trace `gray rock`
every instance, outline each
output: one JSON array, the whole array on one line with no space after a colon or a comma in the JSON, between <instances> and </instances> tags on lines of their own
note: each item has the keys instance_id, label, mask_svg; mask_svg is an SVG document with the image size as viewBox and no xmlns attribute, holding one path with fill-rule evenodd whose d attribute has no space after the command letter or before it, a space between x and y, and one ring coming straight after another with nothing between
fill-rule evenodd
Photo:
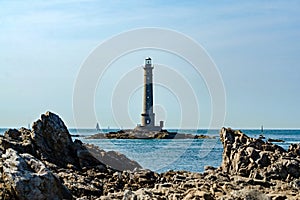
<instances>
[{"instance_id":1,"label":"gray rock","mask_svg":"<svg viewBox=\"0 0 300 200\"><path fill-rule=\"evenodd\" d=\"M12 149L7 149L5 154L2 155L3 165L3 179L7 190L13 197L19 199L29 199L33 200L46 199L72 199L72 195L64 185L62 185L58 178L49 170L46 167L42 162L31 155L26 153L22 154L18 154L18 152Z\"/></svg>"}]
</instances>

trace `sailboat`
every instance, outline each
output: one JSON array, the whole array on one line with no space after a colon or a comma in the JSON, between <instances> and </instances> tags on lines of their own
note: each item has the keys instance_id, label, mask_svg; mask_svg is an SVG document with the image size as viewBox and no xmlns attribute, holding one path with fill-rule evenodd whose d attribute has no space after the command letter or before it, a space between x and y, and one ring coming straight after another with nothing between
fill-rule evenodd
<instances>
[{"instance_id":1,"label":"sailboat","mask_svg":"<svg viewBox=\"0 0 300 200\"><path fill-rule=\"evenodd\" d=\"M259 139L265 139L265 136L263 134L264 129L263 131L263 124L261 127L261 133L259 137Z\"/></svg>"},{"instance_id":2,"label":"sailboat","mask_svg":"<svg viewBox=\"0 0 300 200\"><path fill-rule=\"evenodd\" d=\"M96 126L96 130L99 131L100 131L99 123L97 123Z\"/></svg>"}]
</instances>

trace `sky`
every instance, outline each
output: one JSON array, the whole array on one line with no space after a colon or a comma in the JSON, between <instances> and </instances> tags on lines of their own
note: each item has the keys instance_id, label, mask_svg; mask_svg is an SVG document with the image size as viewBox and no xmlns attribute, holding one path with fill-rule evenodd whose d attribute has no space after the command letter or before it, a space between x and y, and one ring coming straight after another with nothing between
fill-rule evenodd
<instances>
[{"instance_id":1,"label":"sky","mask_svg":"<svg viewBox=\"0 0 300 200\"><path fill-rule=\"evenodd\" d=\"M84 61L103 42L121 33L139 28L152 27L177 31L191 38L203 47L218 69L224 85L226 97L226 114L223 125L235 128L260 128L261 124L266 128L299 128L300 122L300 56L300 1L294 1L175 1L99 1L91 0L41 1L1 0L0 6L0 127L14 127L27 126L48 110L60 115L68 127L78 127L74 119L73 94L75 85ZM155 107L157 120L165 120L168 128L207 128L211 119L211 97L203 77L194 75L189 63L178 57L167 52L144 50L123 55L110 65L104 76L100 78L94 95L96 121L87 115L81 126L94 128L97 120L104 127L131 127L140 122L143 71L141 67L146 56L153 57L154 69L154 80L163 79L161 70L170 70L163 73L171 73L175 70L175 74L183 76L195 91L199 121L197 127L193 127L183 119L181 101L188 104L185 98L180 99L176 93L166 87L155 85ZM137 86L124 101L128 107L128 114L131 120L116 119L116 109L123 97L114 98L114 90L127 74L136 74ZM175 88L181 88L179 76L174 75ZM190 119L195 118L194 113L190 113Z\"/></svg>"}]
</instances>

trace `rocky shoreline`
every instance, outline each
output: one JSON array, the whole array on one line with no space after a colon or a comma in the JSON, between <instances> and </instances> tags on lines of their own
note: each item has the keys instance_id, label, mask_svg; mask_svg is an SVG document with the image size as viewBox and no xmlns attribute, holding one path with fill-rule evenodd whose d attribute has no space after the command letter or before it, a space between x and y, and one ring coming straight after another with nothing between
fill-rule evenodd
<instances>
[{"instance_id":1,"label":"rocky shoreline","mask_svg":"<svg viewBox=\"0 0 300 200\"><path fill-rule=\"evenodd\" d=\"M99 133L86 137L88 139L212 139L216 138L214 136L204 135L196 135L184 133L170 132L166 130L156 131L141 131L133 129L129 129L125 130L121 130L116 132L103 133Z\"/></svg>"},{"instance_id":2,"label":"rocky shoreline","mask_svg":"<svg viewBox=\"0 0 300 200\"><path fill-rule=\"evenodd\" d=\"M293 144L286 150L274 144L258 139L251 138L241 132L226 128L222 128L220 132L220 138L224 148L222 165L218 168L206 167L204 173L196 173L184 171L169 171L161 174L143 168L136 162L117 152L106 152L96 146L85 144L78 140L73 141L63 121L55 114L48 112L33 124L32 130L22 128L18 130L12 129L5 132L4 136L0 136L0 199L102 199L122 199L126 200L141 199L239 199L300 199L299 191L300 187L300 144Z\"/></svg>"}]
</instances>

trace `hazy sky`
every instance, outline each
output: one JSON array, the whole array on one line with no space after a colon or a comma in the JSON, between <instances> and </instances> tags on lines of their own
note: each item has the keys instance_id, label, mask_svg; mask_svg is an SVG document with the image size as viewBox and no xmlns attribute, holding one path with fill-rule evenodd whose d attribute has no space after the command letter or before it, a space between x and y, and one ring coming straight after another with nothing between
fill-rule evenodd
<instances>
[{"instance_id":1,"label":"hazy sky","mask_svg":"<svg viewBox=\"0 0 300 200\"><path fill-rule=\"evenodd\" d=\"M133 29L147 27L155 27L171 29L182 33L192 38L204 47L220 71L226 91L226 117L224 125L236 128L259 128L263 123L266 128L300 128L300 55L300 1L205 1L118 1L71 0L61 1L8 1L0 1L0 103L0 127L13 127L26 126L48 110L58 113L69 127L74 127L72 102L74 85L82 63L100 43L117 34ZM146 55L153 57L153 63L172 65L183 62L164 53L145 51L126 56L116 61L107 76L109 80L109 73L113 74L118 67L130 65L130 71L143 64ZM156 97L161 105L157 107L158 119L166 120L168 127L175 127L179 119L175 117L179 112L175 97L168 91L157 87ZM104 85L99 84L95 97L95 112L102 126L120 126L129 127L133 124L116 124L112 116L110 100L103 96L103 92L111 91L103 78ZM209 94L203 85L203 81L199 80L199 88L203 88L203 93L195 94L202 99L199 103L201 127L206 128L210 117ZM139 123L141 108L141 87L128 100L129 111L133 121ZM87 120L86 126L94 127L96 122ZM197 81L193 82L193 87L197 87ZM116 83L121 79L115 78ZM140 78L142 82L142 69ZM154 72L159 73L158 69Z\"/></svg>"}]
</instances>

